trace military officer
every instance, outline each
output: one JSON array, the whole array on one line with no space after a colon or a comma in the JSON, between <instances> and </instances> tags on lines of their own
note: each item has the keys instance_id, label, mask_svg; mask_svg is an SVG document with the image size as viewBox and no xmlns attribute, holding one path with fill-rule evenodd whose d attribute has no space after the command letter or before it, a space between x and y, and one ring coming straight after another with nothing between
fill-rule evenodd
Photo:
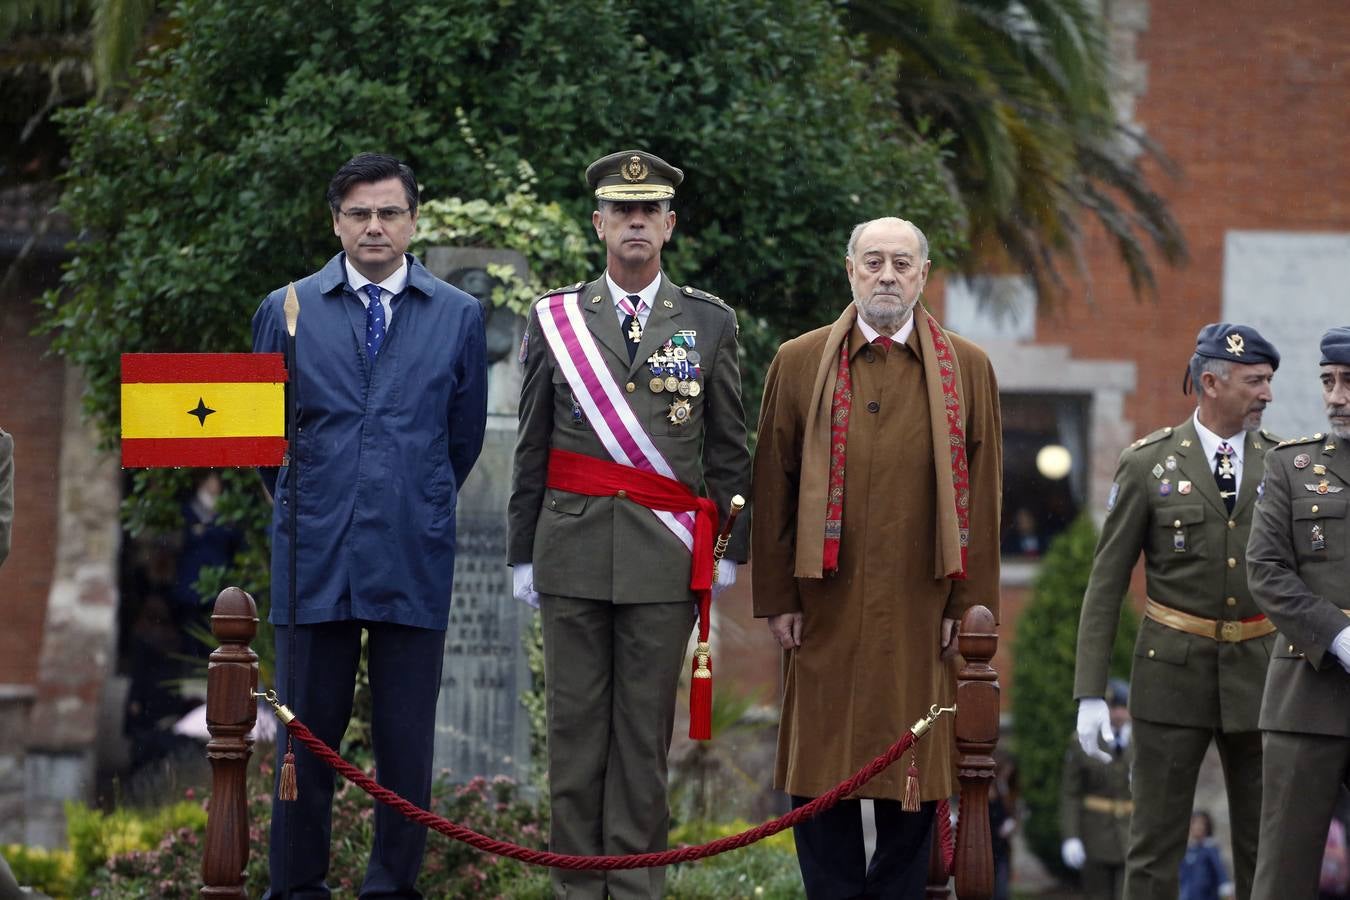
<instances>
[{"instance_id":1,"label":"military officer","mask_svg":"<svg viewBox=\"0 0 1350 900\"><path fill-rule=\"evenodd\" d=\"M1350 446L1350 326L1330 329L1321 340L1321 382L1330 432L1281 443L1268 457L1262 496L1256 508L1247 555L1248 576L1254 599L1279 629L1267 676L1260 718L1264 741L1263 789L1265 798L1254 892L1257 897L1317 897L1319 868L1339 786L1350 785L1350 592Z\"/></svg>"},{"instance_id":2,"label":"military officer","mask_svg":"<svg viewBox=\"0 0 1350 900\"><path fill-rule=\"evenodd\" d=\"M598 278L552 292L533 307L521 351L524 371L509 518L509 555L516 595L542 610L552 822L551 846L555 851L591 855L664 850L668 830L667 763L679 678L695 612L693 584L712 575L711 557L696 570L691 561L711 552L700 525L715 526L735 493L749 494L749 457L740 387L736 315L721 299L698 289L677 286L661 271L661 253L677 221L669 205L684 173L650 153L634 150L607 155L590 166L585 174L598 202L592 223L606 250L607 268ZM651 869L610 872L554 870L555 893L562 898L659 898L665 873ZM716 573L719 586L729 585L747 551L743 521Z\"/></svg>"},{"instance_id":3,"label":"military officer","mask_svg":"<svg viewBox=\"0 0 1350 900\"><path fill-rule=\"evenodd\" d=\"M1129 685L1120 679L1110 679L1106 699L1109 708L1112 733L1111 740L1098 740L1098 748L1109 756L1108 762L1087 755L1074 736L1067 750L1061 780L1060 824L1063 837L1062 858L1069 867L1081 870L1084 893L1095 900L1117 900L1122 896L1125 856L1128 843L1129 823L1133 808L1129 772L1133 757L1132 729L1128 709Z\"/></svg>"},{"instance_id":4,"label":"military officer","mask_svg":"<svg viewBox=\"0 0 1350 900\"><path fill-rule=\"evenodd\" d=\"M1264 454L1277 441L1259 428L1264 408L1272 400L1271 381L1280 359L1276 349L1251 327L1217 322L1201 329L1182 387L1195 386L1198 407L1186 421L1139 439L1122 453L1107 502L1107 511L1081 613L1074 691L1079 703L1077 732L1085 753L1105 760L1096 737L1109 731L1109 713L1102 697L1123 598L1140 552L1145 556L1148 597L1133 659L1130 706L1135 752L1132 779L1134 805L1126 863L1125 898L1175 898L1198 770L1211 740L1217 744L1226 776L1239 900L1250 896L1260 814L1261 737L1257 725L1261 691L1275 627L1254 604L1247 585L1244 555L1257 488L1264 471Z\"/></svg>"}]
</instances>

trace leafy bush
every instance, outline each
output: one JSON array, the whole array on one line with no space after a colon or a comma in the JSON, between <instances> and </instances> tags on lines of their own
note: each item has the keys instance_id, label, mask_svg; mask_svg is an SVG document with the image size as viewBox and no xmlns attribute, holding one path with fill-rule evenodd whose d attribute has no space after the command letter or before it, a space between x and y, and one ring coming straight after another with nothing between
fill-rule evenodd
<instances>
[{"instance_id":1,"label":"leafy bush","mask_svg":"<svg viewBox=\"0 0 1350 900\"><path fill-rule=\"evenodd\" d=\"M1073 693L1077 629L1098 535L1086 513L1051 542L1034 582L1032 597L1018 621L1013 651L1013 680L1014 743L1023 797L1029 813L1025 831L1028 844L1047 867L1057 872L1063 871L1060 855L1061 838L1057 810L1064 753L1074 729L1076 709ZM1139 620L1126 598L1109 668L1112 674L1128 678Z\"/></svg>"},{"instance_id":2,"label":"leafy bush","mask_svg":"<svg viewBox=\"0 0 1350 900\"><path fill-rule=\"evenodd\" d=\"M4 846L2 854L20 887L31 887L53 897L66 897L71 895L74 889L75 873L74 856L69 850L49 850L41 848L31 848L20 845Z\"/></svg>"},{"instance_id":3,"label":"leafy bush","mask_svg":"<svg viewBox=\"0 0 1350 900\"><path fill-rule=\"evenodd\" d=\"M67 837L73 859L76 888L88 886L103 866L111 860L145 853L161 844L166 834L178 832L196 834L204 831L207 814L199 802L187 800L151 811L142 811L124 808L105 812L72 802L66 803Z\"/></svg>"}]
</instances>

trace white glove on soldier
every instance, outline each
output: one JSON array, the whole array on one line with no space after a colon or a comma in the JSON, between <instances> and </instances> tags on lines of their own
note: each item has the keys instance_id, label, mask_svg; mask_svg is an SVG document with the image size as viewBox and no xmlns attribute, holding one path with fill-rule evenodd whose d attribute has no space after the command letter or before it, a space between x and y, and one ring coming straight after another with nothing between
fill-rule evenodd
<instances>
[{"instance_id":1,"label":"white glove on soldier","mask_svg":"<svg viewBox=\"0 0 1350 900\"><path fill-rule=\"evenodd\" d=\"M1064 840L1061 853L1065 865L1076 870L1081 869L1085 862L1086 858L1084 845L1078 837L1073 837Z\"/></svg>"},{"instance_id":2,"label":"white glove on soldier","mask_svg":"<svg viewBox=\"0 0 1350 900\"><path fill-rule=\"evenodd\" d=\"M1342 667L1348 672L1350 672L1350 626L1340 632L1333 640L1330 650L1335 656Z\"/></svg>"},{"instance_id":3,"label":"white glove on soldier","mask_svg":"<svg viewBox=\"0 0 1350 900\"><path fill-rule=\"evenodd\" d=\"M1080 745L1086 755L1105 763L1113 761L1110 755L1100 748L1098 742L1099 738L1109 741L1113 739L1107 702L1102 698L1083 698L1079 702L1076 730Z\"/></svg>"},{"instance_id":4,"label":"white glove on soldier","mask_svg":"<svg viewBox=\"0 0 1350 900\"><path fill-rule=\"evenodd\" d=\"M737 575L737 564L734 560L722 559L717 562L713 588L714 597L735 583Z\"/></svg>"},{"instance_id":5,"label":"white glove on soldier","mask_svg":"<svg viewBox=\"0 0 1350 900\"><path fill-rule=\"evenodd\" d=\"M519 563L513 566L513 596L518 600L526 603L535 609L539 609L539 594L534 588L532 563Z\"/></svg>"}]
</instances>

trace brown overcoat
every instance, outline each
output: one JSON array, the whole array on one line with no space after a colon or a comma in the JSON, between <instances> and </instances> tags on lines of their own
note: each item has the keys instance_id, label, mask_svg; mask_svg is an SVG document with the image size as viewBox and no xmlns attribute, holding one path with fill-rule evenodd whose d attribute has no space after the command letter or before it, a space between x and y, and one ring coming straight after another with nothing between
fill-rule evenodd
<instances>
[{"instance_id":1,"label":"brown overcoat","mask_svg":"<svg viewBox=\"0 0 1350 900\"><path fill-rule=\"evenodd\" d=\"M965 581L935 578L937 499L928 396L917 328L925 326L921 317L907 343L885 351L869 346L855 324L848 338L854 396L849 424L839 572L821 579L793 577L804 424L812 401L812 387L830 329L827 325L782 345L767 374L754 467L754 517L752 537L754 615L761 617L799 611L804 615L801 647L784 653L784 694L774 786L801 797L821 795L883 752L934 704L951 705L955 688L955 663L939 661L941 619L958 618L974 604L998 610L1001 465L1000 418L996 380L986 354L967 340L947 334L958 361L970 473L970 532ZM952 720L947 716L919 743L920 791L925 802L956 791ZM909 757L873 778L857 796L902 800Z\"/></svg>"}]
</instances>

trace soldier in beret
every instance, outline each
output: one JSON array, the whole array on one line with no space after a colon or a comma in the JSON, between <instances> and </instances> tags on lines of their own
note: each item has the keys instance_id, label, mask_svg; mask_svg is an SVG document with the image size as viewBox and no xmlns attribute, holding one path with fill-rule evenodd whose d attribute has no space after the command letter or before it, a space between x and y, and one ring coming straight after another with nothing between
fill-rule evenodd
<instances>
[{"instance_id":1,"label":"soldier in beret","mask_svg":"<svg viewBox=\"0 0 1350 900\"><path fill-rule=\"evenodd\" d=\"M1267 675L1259 723L1264 736L1263 807L1254 893L1257 897L1316 897L1323 850L1340 786L1350 786L1350 593L1350 454L1350 326L1330 329L1321 339L1321 383L1330 432L1283 442L1269 454L1261 498L1256 508L1247 553L1248 576L1254 600L1279 629Z\"/></svg>"},{"instance_id":2,"label":"soldier in beret","mask_svg":"<svg viewBox=\"0 0 1350 900\"><path fill-rule=\"evenodd\" d=\"M1217 744L1226 772L1238 900L1250 897L1261 809L1261 735L1257 724L1261 693L1276 628L1254 603L1247 585L1244 553L1267 450L1278 441L1259 428L1280 359L1277 350L1252 327L1217 322L1201 329L1182 387L1195 387L1198 408L1187 420L1139 439L1121 454L1081 613L1074 691L1079 703L1077 733L1084 753L1107 762L1111 758L1098 747L1098 736L1110 736L1109 712L1103 695L1122 602L1136 561L1144 553L1148 596L1135 651L1130 698L1135 755L1132 770L1133 803L1123 896L1175 900L1199 767L1211 742Z\"/></svg>"},{"instance_id":3,"label":"soldier in beret","mask_svg":"<svg viewBox=\"0 0 1350 900\"><path fill-rule=\"evenodd\" d=\"M1123 680L1113 678L1108 682L1106 700L1110 713L1112 739L1098 741L1098 746L1109 758L1109 763L1087 755L1075 736L1067 749L1061 779L1060 825L1062 837L1061 857L1066 865L1081 872L1084 895L1093 900L1118 900L1123 896L1124 866L1130 819L1133 808L1129 773L1133 758L1132 729L1128 708L1129 687Z\"/></svg>"},{"instance_id":4,"label":"soldier in beret","mask_svg":"<svg viewBox=\"0 0 1350 900\"><path fill-rule=\"evenodd\" d=\"M509 518L509 552L516 597L540 607L545 648L552 850L588 856L664 850L668 831L667 766L678 684L695 615L696 579L712 577L711 548L699 543L697 523L726 515L733 494L749 494L749 457L741 396L735 314L723 301L701 290L674 285L661 269L661 252L676 226L671 201L684 173L651 153L633 149L594 161L585 174L598 202L591 221L606 250L606 269L598 278L550 292L532 310L521 352L524 371ZM553 872L555 894L570 898L661 898L664 869ZM715 592L734 582L737 562L747 559L744 516L716 573ZM707 570L693 570L692 560L708 552ZM702 512L688 512L697 496L705 498Z\"/></svg>"}]
</instances>

